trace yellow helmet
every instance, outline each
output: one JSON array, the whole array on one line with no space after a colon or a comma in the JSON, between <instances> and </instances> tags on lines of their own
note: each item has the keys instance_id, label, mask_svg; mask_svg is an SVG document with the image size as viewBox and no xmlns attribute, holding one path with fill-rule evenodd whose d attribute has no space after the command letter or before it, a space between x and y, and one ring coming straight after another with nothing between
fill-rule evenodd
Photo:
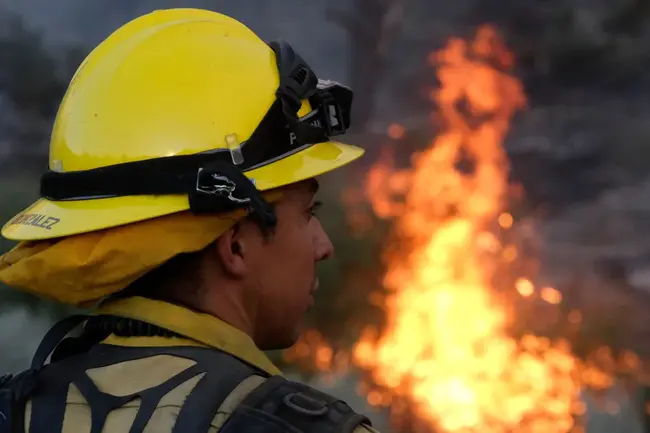
<instances>
[{"instance_id":1,"label":"yellow helmet","mask_svg":"<svg viewBox=\"0 0 650 433\"><path fill-rule=\"evenodd\" d=\"M94 231L149 219L189 209L195 213L222 212L245 206L271 223L274 218L259 192L317 176L348 163L364 154L360 148L330 140L348 130L352 91L338 83L320 80L285 41L266 43L240 22L218 13L195 9L172 9L153 12L127 23L95 48L77 70L59 108L51 137L48 172L41 179L41 199L9 221L2 230L3 237L15 240L48 239Z\"/></svg>"}]
</instances>

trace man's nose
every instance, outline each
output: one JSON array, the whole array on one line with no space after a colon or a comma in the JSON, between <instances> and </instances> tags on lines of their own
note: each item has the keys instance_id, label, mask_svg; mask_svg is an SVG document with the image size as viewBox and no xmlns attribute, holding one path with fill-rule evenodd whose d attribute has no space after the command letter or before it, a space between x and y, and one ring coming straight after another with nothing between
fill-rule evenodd
<instances>
[{"instance_id":1,"label":"man's nose","mask_svg":"<svg viewBox=\"0 0 650 433\"><path fill-rule=\"evenodd\" d=\"M334 247L329 237L318 220L315 220L315 237L314 241L315 251L315 261L321 261L326 260L332 257L334 253Z\"/></svg>"}]
</instances>

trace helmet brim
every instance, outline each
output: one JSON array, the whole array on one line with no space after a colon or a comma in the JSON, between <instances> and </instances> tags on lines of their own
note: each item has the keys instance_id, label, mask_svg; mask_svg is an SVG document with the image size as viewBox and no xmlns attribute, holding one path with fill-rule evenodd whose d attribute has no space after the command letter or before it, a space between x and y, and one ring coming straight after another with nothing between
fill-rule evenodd
<instances>
[{"instance_id":1,"label":"helmet brim","mask_svg":"<svg viewBox=\"0 0 650 433\"><path fill-rule=\"evenodd\" d=\"M187 210L189 206L187 197L180 195L166 196L132 196L87 200L65 201L52 201L45 199L40 199L10 220L2 229L2 236L10 240L25 241L51 239L96 231L159 217ZM359 147L333 141L313 145L303 150L269 164L246 172L247 177L253 179L258 189L264 191L298 182L324 174L350 163L363 155L364 150Z\"/></svg>"}]
</instances>

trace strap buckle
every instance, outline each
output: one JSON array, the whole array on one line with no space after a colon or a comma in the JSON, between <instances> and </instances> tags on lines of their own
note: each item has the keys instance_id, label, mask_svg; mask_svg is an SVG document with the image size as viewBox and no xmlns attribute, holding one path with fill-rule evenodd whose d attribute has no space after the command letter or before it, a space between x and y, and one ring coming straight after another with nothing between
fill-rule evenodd
<instances>
[{"instance_id":1,"label":"strap buckle","mask_svg":"<svg viewBox=\"0 0 650 433\"><path fill-rule=\"evenodd\" d=\"M202 167L200 167L197 172L196 187L196 192L213 196L221 196L233 203L239 205L248 204L252 200L248 197L240 197L236 196L237 184L232 180L226 176L219 173L207 170Z\"/></svg>"},{"instance_id":2,"label":"strap buckle","mask_svg":"<svg viewBox=\"0 0 650 433\"><path fill-rule=\"evenodd\" d=\"M222 161L215 161L203 167L200 167L197 171L195 190L189 197L190 210L195 214L230 212L238 209L245 209L251 212L251 216L257 219L266 230L275 228L277 221L273 207L265 201L260 192L256 187L255 180L249 178L235 166Z\"/></svg>"},{"instance_id":3,"label":"strap buckle","mask_svg":"<svg viewBox=\"0 0 650 433\"><path fill-rule=\"evenodd\" d=\"M291 409L299 413L310 416L320 416L325 415L328 411L327 403L320 401L301 392L294 392L287 395L283 398L283 402Z\"/></svg>"}]
</instances>

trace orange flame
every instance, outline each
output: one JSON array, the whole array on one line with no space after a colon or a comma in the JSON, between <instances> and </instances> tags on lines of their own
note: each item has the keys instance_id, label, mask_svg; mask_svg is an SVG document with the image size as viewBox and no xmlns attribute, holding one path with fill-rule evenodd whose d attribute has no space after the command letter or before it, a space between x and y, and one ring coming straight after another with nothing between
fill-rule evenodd
<instances>
[{"instance_id":1,"label":"orange flame","mask_svg":"<svg viewBox=\"0 0 650 433\"><path fill-rule=\"evenodd\" d=\"M497 297L493 281L502 260L512 261L517 254L513 247L500 244L495 228L508 229L513 225L513 216L503 211L508 190L508 162L502 143L513 115L525 106L525 96L518 80L504 71L513 65L512 57L491 27L482 27L471 44L455 38L442 50L432 55L430 61L436 65L440 88L432 93L442 125L442 131L426 150L414 158L412 170L394 170L386 159L374 167L369 174L367 193L378 217L394 217L395 236L386 256L387 269L383 283L388 293L383 303L388 323L379 338L373 330L366 331L354 349L354 363L371 371L375 386L372 402L390 402L378 392L408 400L415 415L446 432L568 432L574 427L573 415L581 411L575 400L580 390L576 377L578 363L567 344L529 335L517 341L507 333L512 317ZM548 287L539 291L541 298L552 305L561 302L561 292ZM515 286L522 296L533 296L535 289L529 280L520 279Z\"/></svg>"},{"instance_id":2,"label":"orange flame","mask_svg":"<svg viewBox=\"0 0 650 433\"><path fill-rule=\"evenodd\" d=\"M508 160L502 144L513 115L526 105L521 83L507 72L515 62L492 27L481 27L472 43L453 38L444 49L429 56L441 85L431 96L438 109L433 117L443 128L427 149L412 157L412 170L396 170L389 151L369 170L365 192L377 217L393 220L393 236L385 254L384 292L373 291L368 302L385 310L386 323L381 333L376 327L365 328L351 354L335 351L317 331L309 330L285 356L289 361L306 363L328 374L344 373L352 363L368 372L372 383L361 382L359 389L371 405L389 407L394 420L406 419L408 431L459 433L581 433L586 407L578 395L587 388L599 390L612 386L616 374L645 378L643 364L636 354L623 351L619 359L604 346L583 361L574 356L566 339L553 340L527 332L517 339L510 331L516 318L506 293L517 293L521 302L538 303L558 313L557 306L563 302L562 293L553 287L536 287L527 276L516 277L504 291L503 274L517 274L514 265L521 256L516 246L502 241L499 234L518 226L512 214L504 211L507 195L522 197L521 185L507 185ZM571 333L584 321L581 311L571 310L565 319ZM361 195L359 191L347 190L343 201L354 212ZM386 134L394 140L401 140L407 131L399 124L391 124ZM358 211L350 222L358 229L367 229L371 222ZM529 235L531 226L520 224L519 228Z\"/></svg>"}]
</instances>

